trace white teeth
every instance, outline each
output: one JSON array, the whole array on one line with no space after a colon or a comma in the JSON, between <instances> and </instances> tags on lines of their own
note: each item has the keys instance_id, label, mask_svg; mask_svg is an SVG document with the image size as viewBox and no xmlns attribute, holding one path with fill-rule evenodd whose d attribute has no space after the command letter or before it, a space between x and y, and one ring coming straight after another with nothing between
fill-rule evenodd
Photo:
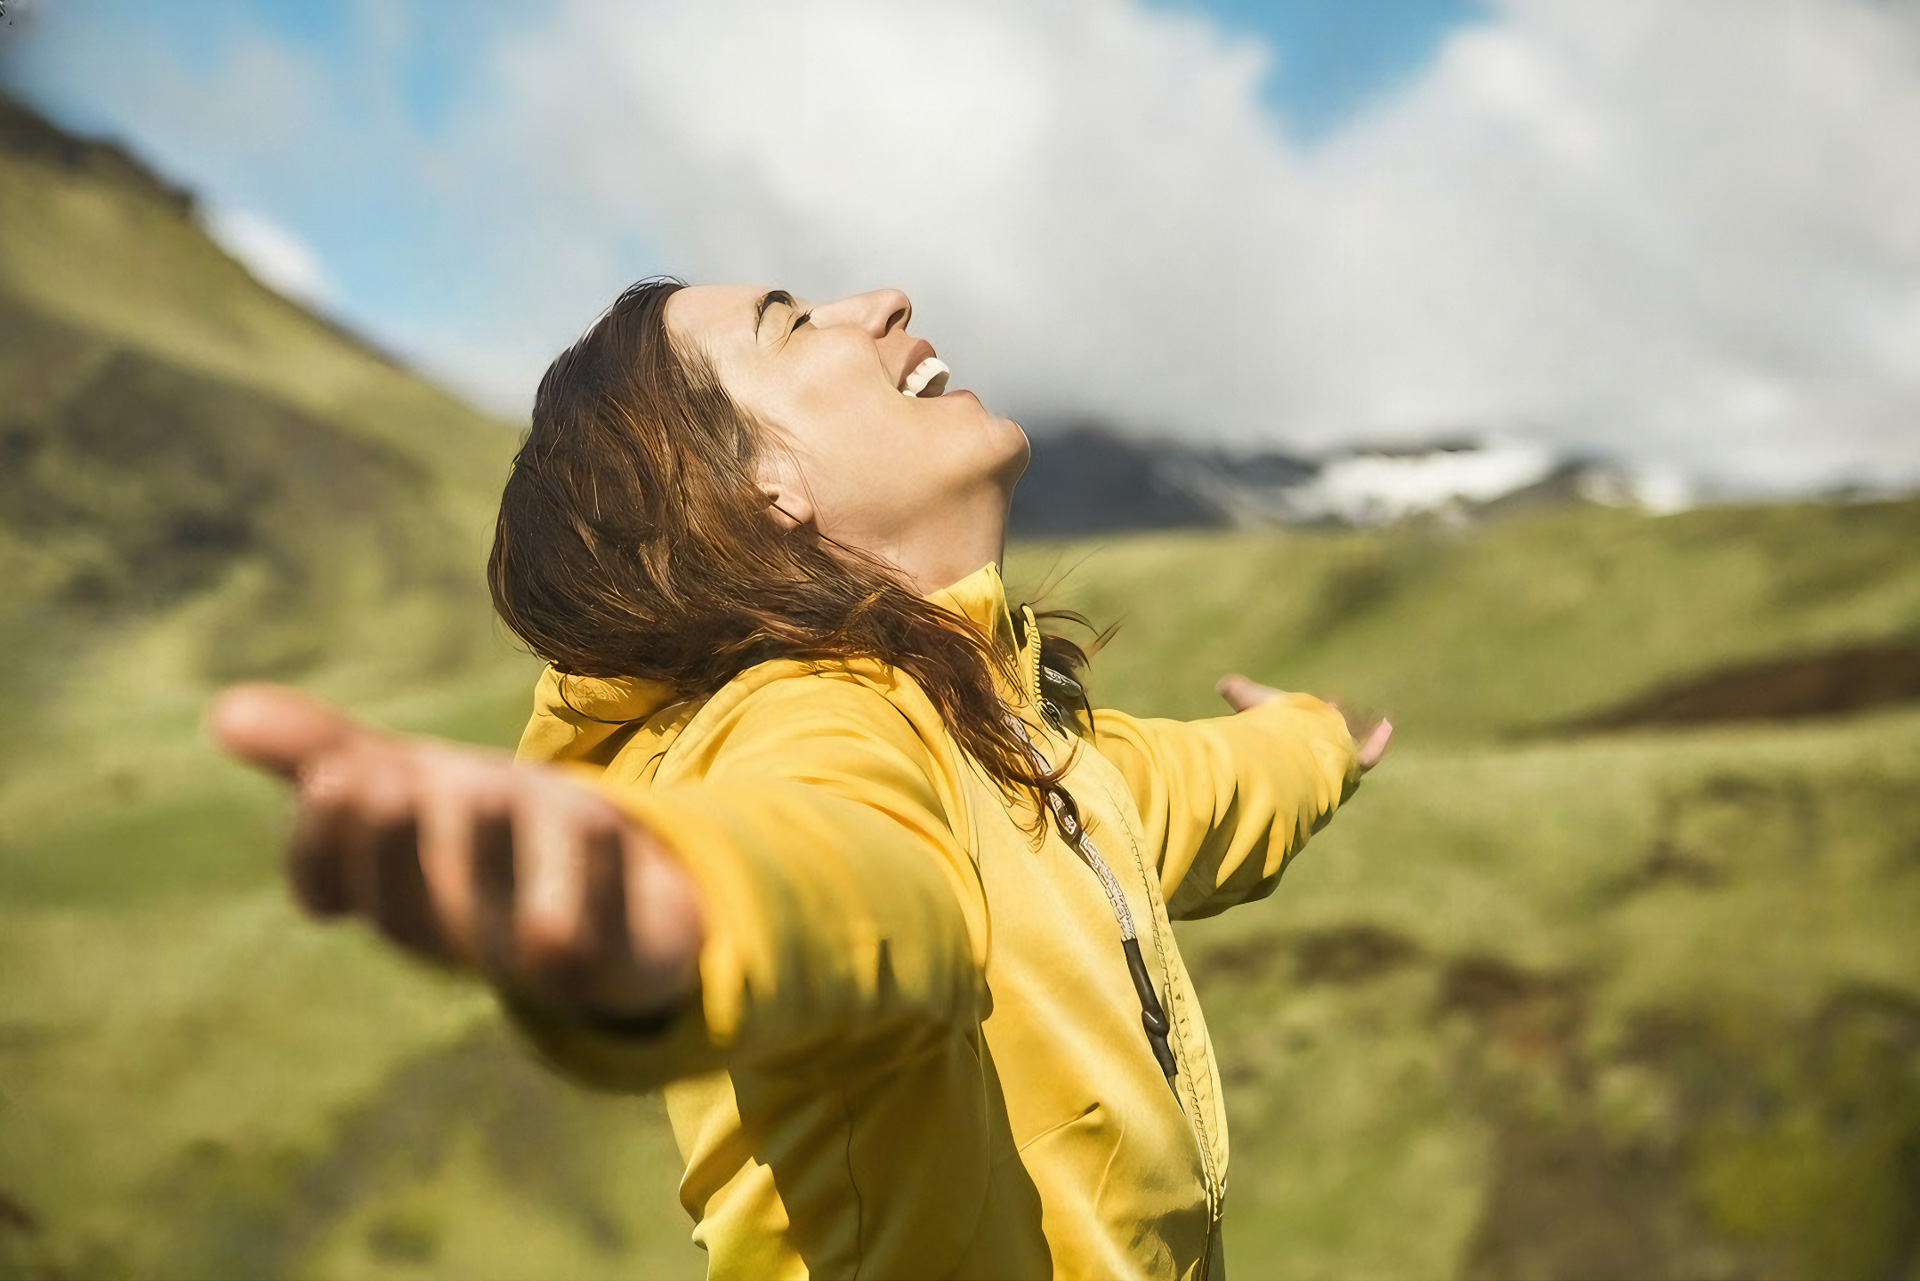
<instances>
[{"instance_id":1,"label":"white teeth","mask_svg":"<svg viewBox=\"0 0 1920 1281\"><path fill-rule=\"evenodd\" d=\"M938 357L927 357L905 379L901 390L903 395L910 398L939 396L944 391L951 371Z\"/></svg>"}]
</instances>

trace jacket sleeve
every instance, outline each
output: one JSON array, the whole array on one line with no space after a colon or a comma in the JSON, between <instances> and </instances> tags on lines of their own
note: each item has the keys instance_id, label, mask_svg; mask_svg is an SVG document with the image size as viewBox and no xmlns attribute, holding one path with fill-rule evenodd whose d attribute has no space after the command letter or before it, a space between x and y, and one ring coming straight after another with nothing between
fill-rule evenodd
<instances>
[{"instance_id":1,"label":"jacket sleeve","mask_svg":"<svg viewBox=\"0 0 1920 1281\"><path fill-rule=\"evenodd\" d=\"M1092 744L1126 779L1150 842L1162 849L1158 872L1171 918L1204 918L1272 893L1286 863L1327 820L1358 783L1356 747L1339 711L1309 694L1287 694L1239 714L1191 722L1139 718L1104 709L1093 712Z\"/></svg>"},{"instance_id":2,"label":"jacket sleeve","mask_svg":"<svg viewBox=\"0 0 1920 1281\"><path fill-rule=\"evenodd\" d=\"M660 838L694 880L705 925L698 1000L654 1033L613 1032L509 1004L509 1009L550 1061L576 1077L606 1088L645 1090L691 1074L745 1061L762 1070L796 1075L831 1071L856 1057L868 1066L907 1056L984 1016L986 921L983 890L950 808L959 804L947 762L879 692L853 680L822 675L777 680L722 708L725 690L701 714L702 732L674 752L672 772L652 785L617 783L612 769L600 785L617 805Z\"/></svg>"}]
</instances>

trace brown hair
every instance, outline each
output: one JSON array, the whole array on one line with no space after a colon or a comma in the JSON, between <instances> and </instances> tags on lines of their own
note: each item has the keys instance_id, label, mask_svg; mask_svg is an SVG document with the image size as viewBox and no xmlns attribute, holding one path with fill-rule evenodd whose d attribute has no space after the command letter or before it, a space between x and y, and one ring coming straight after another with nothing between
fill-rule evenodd
<instances>
[{"instance_id":1,"label":"brown hair","mask_svg":"<svg viewBox=\"0 0 1920 1281\"><path fill-rule=\"evenodd\" d=\"M878 559L805 530L782 530L755 480L762 433L701 358L675 349L664 322L665 303L684 282L654 278L629 287L585 335L552 363L537 389L531 427L505 486L488 571L494 606L507 625L560 672L585 677L638 677L668 682L684 699L710 696L745 668L779 656L827 663L868 657L906 674L924 691L963 750L1011 796L1024 791L1036 801L1035 831L1050 793L1071 804L1054 771L1036 770L994 687L994 674L1013 679L1012 662L976 624L917 595ZM1074 677L1087 661L1083 649L1063 637L1042 635L1042 664ZM1048 616L1085 621L1057 610Z\"/></svg>"}]
</instances>

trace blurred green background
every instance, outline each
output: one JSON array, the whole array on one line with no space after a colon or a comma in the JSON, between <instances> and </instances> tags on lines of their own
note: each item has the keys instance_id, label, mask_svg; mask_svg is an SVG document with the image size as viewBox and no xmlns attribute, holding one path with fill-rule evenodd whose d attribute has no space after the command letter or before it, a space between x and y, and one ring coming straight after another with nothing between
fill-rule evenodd
<instances>
[{"instance_id":1,"label":"blurred green background","mask_svg":"<svg viewBox=\"0 0 1920 1281\"><path fill-rule=\"evenodd\" d=\"M1896 668L1920 651L1920 502L1712 507L1658 518L1623 509L1553 505L1464 525L1416 521L1373 532L1257 531L1147 535L1016 548L1012 579L1121 627L1093 670L1098 698L1143 714L1211 715L1213 677L1227 670L1390 708L1399 730L1392 759L1266 903L1183 929L1227 1079L1235 1149L1226 1232L1241 1276L1920 1277L1920 709L1846 693L1863 646ZM520 728L535 667L492 622L477 573L513 434L258 284L197 231L186 201L113 148L74 140L7 106L0 134L0 638L0 1277L682 1276L702 1270L673 1194L679 1166L657 1100L582 1094L532 1064L478 990L401 961L359 930L319 928L293 912L277 879L286 808L276 788L215 757L198 728L209 691L241 675L296 681L386 725L506 746ZM1804 659L1797 694L1767 662Z\"/></svg>"}]
</instances>

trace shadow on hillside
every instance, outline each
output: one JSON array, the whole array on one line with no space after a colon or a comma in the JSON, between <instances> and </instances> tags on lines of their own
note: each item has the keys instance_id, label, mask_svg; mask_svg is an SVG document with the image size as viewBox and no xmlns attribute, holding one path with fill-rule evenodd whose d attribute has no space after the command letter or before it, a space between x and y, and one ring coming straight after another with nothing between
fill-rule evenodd
<instances>
[{"instance_id":1,"label":"shadow on hillside","mask_svg":"<svg viewBox=\"0 0 1920 1281\"><path fill-rule=\"evenodd\" d=\"M1893 644L1857 646L1725 667L1668 684L1608 711L1560 727L1566 732L1583 733L1653 726L1676 726L1736 721L1800 719L1843 714L1920 701L1920 646Z\"/></svg>"}]
</instances>

